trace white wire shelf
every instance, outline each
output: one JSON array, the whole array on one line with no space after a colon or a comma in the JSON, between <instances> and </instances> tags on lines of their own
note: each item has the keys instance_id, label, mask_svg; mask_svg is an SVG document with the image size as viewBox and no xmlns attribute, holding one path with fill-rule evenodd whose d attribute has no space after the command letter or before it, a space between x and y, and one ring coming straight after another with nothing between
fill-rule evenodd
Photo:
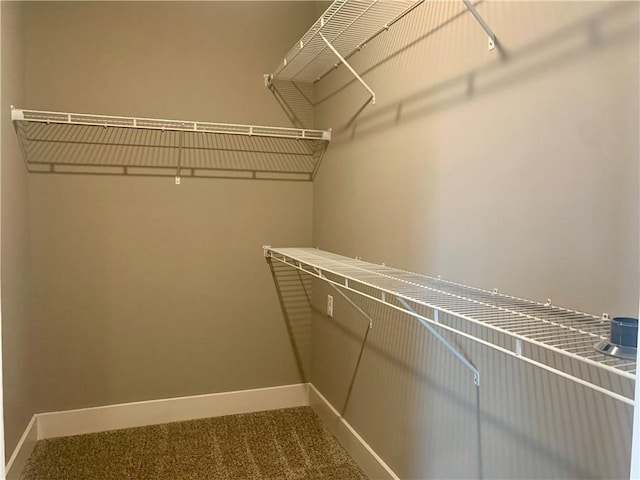
<instances>
[{"instance_id":1,"label":"white wire shelf","mask_svg":"<svg viewBox=\"0 0 640 480\"><path fill-rule=\"evenodd\" d=\"M157 176L273 179L280 180L313 180L331 137L330 131L279 127L244 125L69 113L17 109L13 108L12 117L28 170L39 173L83 173Z\"/></svg>"},{"instance_id":2,"label":"white wire shelf","mask_svg":"<svg viewBox=\"0 0 640 480\"><path fill-rule=\"evenodd\" d=\"M381 1L377 0L335 0L322 15L294 46L289 51L271 75L271 79L278 79L312 83L316 81L341 63L336 63L336 57L323 39L321 34L330 42L343 57L347 58L360 49L371 39L400 19L423 1L407 0Z\"/></svg>"},{"instance_id":3,"label":"white wire shelf","mask_svg":"<svg viewBox=\"0 0 640 480\"><path fill-rule=\"evenodd\" d=\"M266 246L264 252L266 257L283 263L336 286L381 303L430 323L433 327L451 332L532 364L633 406L633 384L637 367L634 361L619 359L604 355L595 350L594 345L609 336L610 321L606 318L472 287L428 276L370 263L311 248L273 248ZM429 312L417 313L421 309Z\"/></svg>"},{"instance_id":4,"label":"white wire shelf","mask_svg":"<svg viewBox=\"0 0 640 480\"><path fill-rule=\"evenodd\" d=\"M349 68L359 81L368 89L367 85L345 61L381 33L385 31L420 5L425 0L335 0L295 45L287 53L272 73L266 76L267 87L274 80L284 80L314 84L334 69L343 64ZM470 0L461 1L487 34L489 49L493 50L496 45L496 36Z\"/></svg>"},{"instance_id":5,"label":"white wire shelf","mask_svg":"<svg viewBox=\"0 0 640 480\"><path fill-rule=\"evenodd\" d=\"M356 113L356 117L366 106L376 104L376 93L349 62L350 57L362 49L372 40L418 7L425 0L335 0L303 36L287 53L272 73L264 75L265 86L270 89L285 111L296 125L307 126L308 117L313 118L314 96L304 92L332 71L342 65L349 71L369 96L362 107ZM470 12L488 36L488 50L495 50L497 43L496 36L470 0L461 0L466 9Z\"/></svg>"}]
</instances>

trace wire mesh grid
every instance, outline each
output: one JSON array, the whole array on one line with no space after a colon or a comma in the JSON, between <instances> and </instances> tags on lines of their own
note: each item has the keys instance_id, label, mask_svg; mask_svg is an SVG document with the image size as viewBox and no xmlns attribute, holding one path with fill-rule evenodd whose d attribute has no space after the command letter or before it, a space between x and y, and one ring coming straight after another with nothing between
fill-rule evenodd
<instances>
[{"instance_id":1,"label":"wire mesh grid","mask_svg":"<svg viewBox=\"0 0 640 480\"><path fill-rule=\"evenodd\" d=\"M14 112L14 123L27 165L33 171L60 172L62 167L99 167L120 168L119 173L126 174L133 172L132 168L156 169L154 174L176 175L170 169L176 169L179 174L196 176L199 171L245 172L252 174L267 174L276 179L279 173L285 176L281 179L301 179L312 180L328 144L329 133L320 130L175 121L19 110Z\"/></svg>"},{"instance_id":2,"label":"wire mesh grid","mask_svg":"<svg viewBox=\"0 0 640 480\"><path fill-rule=\"evenodd\" d=\"M288 116L293 124L301 128L311 128L314 124L314 111L315 91L313 83L303 82L298 82L287 80L272 80L269 87L275 98Z\"/></svg>"},{"instance_id":3,"label":"wire mesh grid","mask_svg":"<svg viewBox=\"0 0 640 480\"><path fill-rule=\"evenodd\" d=\"M362 48L365 43L423 1L411 0L337 0L332 4L285 56L272 75L274 79L283 79L307 82L314 82L340 63L321 37L320 32L334 46L343 57L347 58L354 52Z\"/></svg>"},{"instance_id":4,"label":"wire mesh grid","mask_svg":"<svg viewBox=\"0 0 640 480\"><path fill-rule=\"evenodd\" d=\"M561 363L563 358L605 371L631 381L635 378L636 366L635 362L603 355L593 348L598 341L608 338L610 321L593 315L523 299L389 267L366 262L315 249L294 248L268 249L267 254L271 257L312 274L359 292L372 289L376 292L372 298L399 309L403 309L397 299L402 298L417 307L430 309L464 321L449 329L481 338L485 340L498 333L502 340L487 340L503 349L514 350L517 340L526 345L528 349L542 349L561 358L554 363ZM530 353L531 357L541 358L546 355ZM476 330L476 326L487 331L481 335ZM572 367L573 371L581 369Z\"/></svg>"}]
</instances>

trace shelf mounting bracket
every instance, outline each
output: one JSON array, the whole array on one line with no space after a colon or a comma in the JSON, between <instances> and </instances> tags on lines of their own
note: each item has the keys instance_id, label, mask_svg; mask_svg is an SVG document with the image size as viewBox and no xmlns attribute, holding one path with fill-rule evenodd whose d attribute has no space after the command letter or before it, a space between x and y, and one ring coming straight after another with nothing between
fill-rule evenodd
<instances>
[{"instance_id":1,"label":"shelf mounting bracket","mask_svg":"<svg viewBox=\"0 0 640 480\"><path fill-rule=\"evenodd\" d=\"M370 331L373 327L373 321L371 317L345 294L335 285L331 283L327 284L336 291L340 295L355 309L364 317L368 320L368 328ZM344 287L348 288L348 284Z\"/></svg>"},{"instance_id":2,"label":"shelf mounting bracket","mask_svg":"<svg viewBox=\"0 0 640 480\"><path fill-rule=\"evenodd\" d=\"M397 297L398 302L408 311L413 314L416 319L435 336L438 341L442 344L473 373L473 380L476 387L480 387L480 372L467 358L429 323L421 319L417 313L403 298Z\"/></svg>"},{"instance_id":3,"label":"shelf mounting bracket","mask_svg":"<svg viewBox=\"0 0 640 480\"><path fill-rule=\"evenodd\" d=\"M471 13L484 30L488 36L488 50L493 50L496 46L496 39L495 35L489 26L482 17L477 10L474 5L470 0L462 0L465 6Z\"/></svg>"},{"instance_id":4,"label":"shelf mounting bracket","mask_svg":"<svg viewBox=\"0 0 640 480\"><path fill-rule=\"evenodd\" d=\"M318 31L319 35L329 48L348 69L361 84L371 95L371 104L375 104L375 93L346 60L322 33Z\"/></svg>"}]
</instances>

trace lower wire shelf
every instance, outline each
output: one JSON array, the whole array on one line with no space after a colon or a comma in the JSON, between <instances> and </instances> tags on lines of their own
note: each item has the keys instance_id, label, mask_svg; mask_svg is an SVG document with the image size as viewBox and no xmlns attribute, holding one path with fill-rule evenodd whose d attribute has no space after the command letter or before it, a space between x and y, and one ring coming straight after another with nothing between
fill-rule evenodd
<instances>
[{"instance_id":1,"label":"lower wire shelf","mask_svg":"<svg viewBox=\"0 0 640 480\"><path fill-rule=\"evenodd\" d=\"M606 316L601 317L503 294L496 291L489 291L382 265L378 265L312 248L274 248L265 245L264 254L268 260L280 262L326 282L337 288L355 293L415 317L432 332L447 331L461 336L582 385L633 407L633 383L636 377L636 365L634 361L615 358L601 353L593 347L609 337L610 321ZM479 383L479 372L475 371L474 382Z\"/></svg>"}]
</instances>

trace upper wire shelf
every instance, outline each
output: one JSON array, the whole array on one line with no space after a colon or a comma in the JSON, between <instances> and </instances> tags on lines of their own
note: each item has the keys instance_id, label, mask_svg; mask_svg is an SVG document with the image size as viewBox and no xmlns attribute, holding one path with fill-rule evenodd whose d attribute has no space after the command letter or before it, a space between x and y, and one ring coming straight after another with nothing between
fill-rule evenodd
<instances>
[{"instance_id":1,"label":"upper wire shelf","mask_svg":"<svg viewBox=\"0 0 640 480\"><path fill-rule=\"evenodd\" d=\"M278 261L337 286L428 322L434 327L454 333L544 369L633 406L633 383L637 366L634 361L615 358L598 352L593 345L609 337L610 319L554 306L549 302L545 304L431 277L310 248L272 248L268 246L263 249L266 257ZM412 305L423 311L419 313Z\"/></svg>"},{"instance_id":2,"label":"upper wire shelf","mask_svg":"<svg viewBox=\"0 0 640 480\"><path fill-rule=\"evenodd\" d=\"M180 177L246 178L284 180L313 180L331 137L331 131L278 127L243 125L56 112L18 109L12 108L12 117L28 170L43 173L83 173L129 175L175 176L178 184Z\"/></svg>"},{"instance_id":3,"label":"upper wire shelf","mask_svg":"<svg viewBox=\"0 0 640 480\"><path fill-rule=\"evenodd\" d=\"M309 95L306 90L342 64L369 95L364 105L357 111L356 116L368 105L376 104L376 95L373 89L348 61L352 55L359 51L375 38L418 7L425 0L335 0L305 34L287 53L272 73L264 75L264 82L296 125L307 125L308 117L313 118L313 94ZM489 50L494 50L497 44L494 32L470 0L461 0L466 9L470 12L487 35Z\"/></svg>"},{"instance_id":4,"label":"upper wire shelf","mask_svg":"<svg viewBox=\"0 0 640 480\"><path fill-rule=\"evenodd\" d=\"M342 64L351 69L346 61L369 42L418 7L425 0L335 0L295 45L287 53L272 73L266 76L266 86L270 86L273 80L286 80L304 83L316 83L332 70ZM471 13L488 36L488 49L493 50L496 45L496 36L470 0L461 0L465 7ZM353 70L352 72L363 85L368 88Z\"/></svg>"},{"instance_id":5,"label":"upper wire shelf","mask_svg":"<svg viewBox=\"0 0 640 480\"><path fill-rule=\"evenodd\" d=\"M383 1L377 0L335 0L304 35L289 51L267 80L280 79L311 83L317 81L342 62L336 63L336 56L328 46L327 41L332 44L342 57L348 58L371 39L400 19L425 0L405 0Z\"/></svg>"}]
</instances>

